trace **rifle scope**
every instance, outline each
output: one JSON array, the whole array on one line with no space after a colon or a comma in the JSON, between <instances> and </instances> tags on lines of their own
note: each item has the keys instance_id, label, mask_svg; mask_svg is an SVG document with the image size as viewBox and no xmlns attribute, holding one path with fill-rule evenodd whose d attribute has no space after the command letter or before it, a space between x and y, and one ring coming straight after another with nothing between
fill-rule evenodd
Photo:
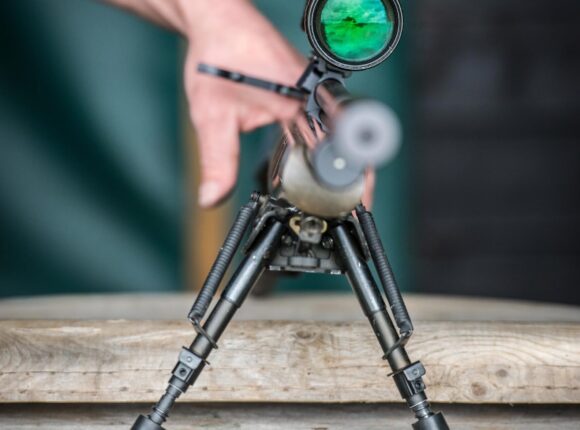
<instances>
[{"instance_id":1,"label":"rifle scope","mask_svg":"<svg viewBox=\"0 0 580 430\"><path fill-rule=\"evenodd\" d=\"M394 50L400 39L403 25L402 11L398 0L308 0L305 9L303 25L311 45L317 55L329 64L341 70L352 71L365 70L376 66L383 62Z\"/></svg>"},{"instance_id":2,"label":"rifle scope","mask_svg":"<svg viewBox=\"0 0 580 430\"><path fill-rule=\"evenodd\" d=\"M403 25L402 11L398 0L306 0L302 23L314 52L308 66L294 87L205 64L197 65L200 72L270 91L299 100L303 103L303 112L296 117L290 127L285 127L282 138L270 163L270 194L284 197L290 203L306 213L331 218L348 214L360 201L364 188L364 174L370 168L377 168L394 157L400 145L401 127L396 115L387 107L375 101L352 97L344 85L352 71L361 71L377 66L388 58L399 42Z\"/></svg>"}]
</instances>

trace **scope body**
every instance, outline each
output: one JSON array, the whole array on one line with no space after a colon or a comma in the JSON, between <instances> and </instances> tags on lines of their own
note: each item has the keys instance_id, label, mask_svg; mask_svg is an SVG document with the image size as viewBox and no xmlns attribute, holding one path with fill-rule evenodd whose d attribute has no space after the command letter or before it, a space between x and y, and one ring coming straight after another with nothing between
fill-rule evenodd
<instances>
[{"instance_id":1,"label":"scope body","mask_svg":"<svg viewBox=\"0 0 580 430\"><path fill-rule=\"evenodd\" d=\"M403 25L403 15L399 0L307 0L304 12L302 26L307 35L309 41L317 55L329 64L338 69L352 71L365 70L380 64L390 56L396 47L401 37Z\"/></svg>"}]
</instances>

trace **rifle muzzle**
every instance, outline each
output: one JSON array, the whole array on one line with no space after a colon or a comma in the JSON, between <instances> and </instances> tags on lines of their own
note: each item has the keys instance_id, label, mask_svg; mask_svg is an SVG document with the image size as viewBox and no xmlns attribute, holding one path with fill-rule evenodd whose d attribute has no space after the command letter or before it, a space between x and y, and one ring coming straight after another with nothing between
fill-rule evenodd
<instances>
[{"instance_id":1,"label":"rifle muzzle","mask_svg":"<svg viewBox=\"0 0 580 430\"><path fill-rule=\"evenodd\" d=\"M324 140L317 145L312 155L311 162L317 177L328 186L338 188L344 187L355 181L367 168L377 168L389 162L396 156L401 144L401 125L395 113L384 104L371 100L353 98L339 81L330 79L319 84L316 89L315 96L320 109L320 119L329 132Z\"/></svg>"}]
</instances>

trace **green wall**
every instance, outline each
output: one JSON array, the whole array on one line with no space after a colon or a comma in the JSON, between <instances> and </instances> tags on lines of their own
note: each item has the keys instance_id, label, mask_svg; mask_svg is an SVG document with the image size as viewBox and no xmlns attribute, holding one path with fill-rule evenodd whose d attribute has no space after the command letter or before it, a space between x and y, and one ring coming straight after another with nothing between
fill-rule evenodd
<instances>
[{"instance_id":1,"label":"green wall","mask_svg":"<svg viewBox=\"0 0 580 430\"><path fill-rule=\"evenodd\" d=\"M66 292L159 290L181 288L183 172L181 161L179 99L181 91L179 72L179 43L177 37L126 13L91 0L24 0L1 2L0 73L0 295L31 294Z\"/></svg>"}]
</instances>

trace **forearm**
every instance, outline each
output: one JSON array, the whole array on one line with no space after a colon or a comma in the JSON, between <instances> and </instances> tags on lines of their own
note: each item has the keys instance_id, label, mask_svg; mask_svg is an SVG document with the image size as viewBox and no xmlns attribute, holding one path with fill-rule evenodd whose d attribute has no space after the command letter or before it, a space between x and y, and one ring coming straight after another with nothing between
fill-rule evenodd
<instances>
[{"instance_id":1,"label":"forearm","mask_svg":"<svg viewBox=\"0 0 580 430\"><path fill-rule=\"evenodd\" d=\"M127 10L155 23L165 27L179 32L184 35L188 35L190 18L195 16L202 17L205 13L204 9L211 0L102 0L108 3Z\"/></svg>"},{"instance_id":2,"label":"forearm","mask_svg":"<svg viewBox=\"0 0 580 430\"><path fill-rule=\"evenodd\" d=\"M157 24L176 31L189 39L190 44L195 43L197 38L205 33L211 32L217 28L223 28L224 16L235 17L239 20L254 18L248 16L248 11L255 11L251 0L100 0L113 5L125 9Z\"/></svg>"}]
</instances>

